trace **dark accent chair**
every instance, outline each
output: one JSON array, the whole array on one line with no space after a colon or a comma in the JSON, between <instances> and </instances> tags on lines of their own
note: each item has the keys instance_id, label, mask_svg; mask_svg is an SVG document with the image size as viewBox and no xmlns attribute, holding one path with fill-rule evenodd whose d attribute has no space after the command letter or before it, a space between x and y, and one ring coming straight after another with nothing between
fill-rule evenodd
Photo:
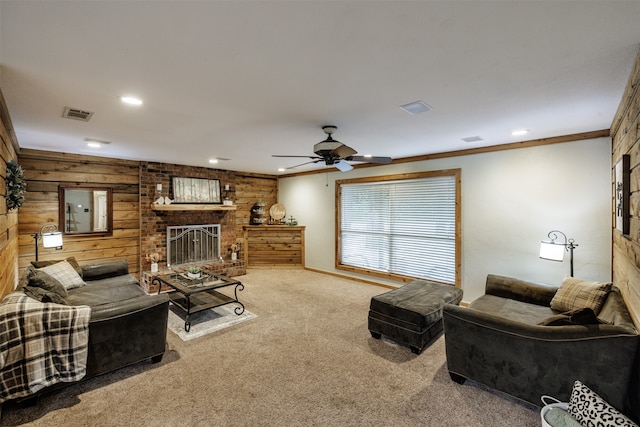
<instances>
[{"instance_id":1,"label":"dark accent chair","mask_svg":"<svg viewBox=\"0 0 640 427\"><path fill-rule=\"evenodd\" d=\"M452 379L461 383L467 378L533 404L541 406L541 395L549 395L568 402L574 380L580 380L616 408L633 418L638 414L637 384L631 378L638 378L637 365L639 336L619 290L613 287L597 317L610 324L543 326L539 323L559 313L550 309L550 303L558 288L501 276L488 275L485 294L465 308L454 305L444 305L443 316L448 370Z\"/></svg>"}]
</instances>

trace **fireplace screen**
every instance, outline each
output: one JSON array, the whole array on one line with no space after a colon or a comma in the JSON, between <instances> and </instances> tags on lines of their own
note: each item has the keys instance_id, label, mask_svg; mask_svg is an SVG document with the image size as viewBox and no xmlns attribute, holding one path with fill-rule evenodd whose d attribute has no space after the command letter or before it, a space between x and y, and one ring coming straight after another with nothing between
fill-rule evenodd
<instances>
[{"instance_id":1,"label":"fireplace screen","mask_svg":"<svg viewBox=\"0 0 640 427\"><path fill-rule=\"evenodd\" d=\"M167 262L169 266L191 263L217 261L220 257L220 224L209 224L207 225L196 225L174 226L167 227Z\"/></svg>"}]
</instances>

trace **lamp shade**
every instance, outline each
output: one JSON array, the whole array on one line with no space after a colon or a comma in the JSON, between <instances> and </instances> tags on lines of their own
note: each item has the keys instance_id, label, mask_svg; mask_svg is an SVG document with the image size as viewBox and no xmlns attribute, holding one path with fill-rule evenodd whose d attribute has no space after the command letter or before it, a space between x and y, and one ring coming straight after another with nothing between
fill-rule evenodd
<instances>
[{"instance_id":1,"label":"lamp shade","mask_svg":"<svg viewBox=\"0 0 640 427\"><path fill-rule=\"evenodd\" d=\"M554 261L563 261L564 257L565 249L565 245L560 243L555 243L552 241L542 241L540 247L540 258Z\"/></svg>"},{"instance_id":2,"label":"lamp shade","mask_svg":"<svg viewBox=\"0 0 640 427\"><path fill-rule=\"evenodd\" d=\"M63 244L62 232L50 232L48 233L43 233L42 235L43 247L48 248L62 248Z\"/></svg>"}]
</instances>

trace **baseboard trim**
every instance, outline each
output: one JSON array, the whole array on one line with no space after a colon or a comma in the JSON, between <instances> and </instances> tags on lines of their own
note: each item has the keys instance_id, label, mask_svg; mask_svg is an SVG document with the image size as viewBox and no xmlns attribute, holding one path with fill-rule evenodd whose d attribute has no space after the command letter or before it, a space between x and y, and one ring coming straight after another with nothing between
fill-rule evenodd
<instances>
[{"instance_id":1,"label":"baseboard trim","mask_svg":"<svg viewBox=\"0 0 640 427\"><path fill-rule=\"evenodd\" d=\"M398 287L403 285L405 283L400 283L396 286L391 285L360 278L350 276L338 273L308 267L304 267L305 270L328 275L340 278L354 281L376 286L383 287L389 289L395 289Z\"/></svg>"}]
</instances>

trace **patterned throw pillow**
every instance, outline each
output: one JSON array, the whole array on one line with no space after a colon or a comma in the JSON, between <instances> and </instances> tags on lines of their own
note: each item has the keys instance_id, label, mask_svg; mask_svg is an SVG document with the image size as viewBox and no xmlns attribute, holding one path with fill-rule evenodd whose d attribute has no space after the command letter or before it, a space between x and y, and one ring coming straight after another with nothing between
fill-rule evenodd
<instances>
[{"instance_id":1,"label":"patterned throw pillow","mask_svg":"<svg viewBox=\"0 0 640 427\"><path fill-rule=\"evenodd\" d=\"M55 264L41 268L41 270L60 282L68 290L80 287L87 285L86 284L70 263L65 260Z\"/></svg>"},{"instance_id":2,"label":"patterned throw pillow","mask_svg":"<svg viewBox=\"0 0 640 427\"><path fill-rule=\"evenodd\" d=\"M637 427L639 426L610 405L597 394L579 381L575 381L572 391L569 403L568 412L579 422L584 426L609 426L632 427Z\"/></svg>"},{"instance_id":3,"label":"patterned throw pillow","mask_svg":"<svg viewBox=\"0 0 640 427\"><path fill-rule=\"evenodd\" d=\"M57 259L55 260L49 260L31 261L31 263L34 267L39 269L45 267L61 262L64 259ZM66 259L81 277L83 276L82 268L77 261L75 257L72 256L67 258Z\"/></svg>"},{"instance_id":4,"label":"patterned throw pillow","mask_svg":"<svg viewBox=\"0 0 640 427\"><path fill-rule=\"evenodd\" d=\"M611 289L611 283L590 282L572 277L566 277L553 298L550 305L551 309L558 311L563 312L584 308L591 308L596 316L599 313Z\"/></svg>"}]
</instances>

